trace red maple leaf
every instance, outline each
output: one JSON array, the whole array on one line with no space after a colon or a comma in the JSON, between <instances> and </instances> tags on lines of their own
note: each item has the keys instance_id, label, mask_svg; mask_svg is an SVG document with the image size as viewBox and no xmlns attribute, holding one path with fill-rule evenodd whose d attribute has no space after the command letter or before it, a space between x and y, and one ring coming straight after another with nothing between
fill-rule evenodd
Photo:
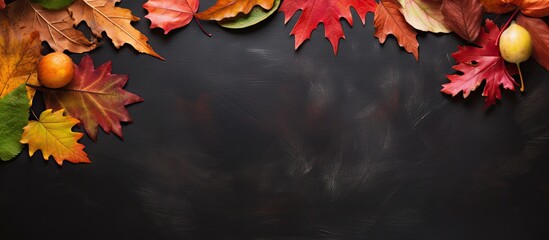
<instances>
[{"instance_id":1,"label":"red maple leaf","mask_svg":"<svg viewBox=\"0 0 549 240\"><path fill-rule=\"evenodd\" d=\"M446 75L451 82L443 85L442 92L455 96L462 91L464 99L481 84L485 80L485 86L482 95L486 97L485 103L485 107L495 104L497 99L501 99L500 84L504 88L514 91L517 84L508 71L505 63L500 53L498 45L496 43L498 35L500 31L496 24L487 19L485 26L486 31L481 31L478 38L473 43L480 47L468 46L458 46L459 50L451 55L456 61L457 65L452 66L454 69L460 72L460 74Z\"/></svg>"},{"instance_id":2,"label":"red maple leaf","mask_svg":"<svg viewBox=\"0 0 549 240\"><path fill-rule=\"evenodd\" d=\"M192 20L195 14L199 7L199 0L150 0L142 6L149 12L145 17L151 20L151 28L158 27L164 29L164 34L168 34L172 30L178 28L183 27L189 24Z\"/></svg>"},{"instance_id":3,"label":"red maple leaf","mask_svg":"<svg viewBox=\"0 0 549 240\"><path fill-rule=\"evenodd\" d=\"M365 17L368 12L375 12L376 4L374 0L292 0L283 2L279 10L285 14L285 23L287 23L298 10L303 10L296 24L292 30L291 35L295 35L295 50L306 40L309 39L312 32L322 22L325 29L325 35L329 40L333 46L334 54L337 54L339 39L345 37L341 24L340 19L344 18L352 27L353 21L350 9L352 6L360 17L363 24L365 24Z\"/></svg>"},{"instance_id":4,"label":"red maple leaf","mask_svg":"<svg viewBox=\"0 0 549 240\"><path fill-rule=\"evenodd\" d=\"M84 128L90 137L95 141L97 136L98 124L107 133L113 132L122 138L122 131L120 122L131 122L132 120L125 106L134 103L144 101L141 97L122 89L127 84L128 76L124 74L111 74L112 64L110 61L94 69L94 65L90 56L86 55L81 60L80 64L75 67L74 79L67 86L57 89L42 89L47 108L56 109L65 109L69 115L78 119L82 122Z\"/></svg>"}]
</instances>

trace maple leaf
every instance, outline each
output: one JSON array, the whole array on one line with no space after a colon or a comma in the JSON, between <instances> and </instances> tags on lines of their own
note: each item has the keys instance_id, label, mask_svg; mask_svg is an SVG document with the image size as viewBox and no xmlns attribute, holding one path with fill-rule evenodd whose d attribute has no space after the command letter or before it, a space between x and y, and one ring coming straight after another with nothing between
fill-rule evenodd
<instances>
[{"instance_id":1,"label":"maple leaf","mask_svg":"<svg viewBox=\"0 0 549 240\"><path fill-rule=\"evenodd\" d=\"M481 29L481 23L483 15L483 11L482 6L479 2L479 0L444 0L441 7L441 11L445 18L446 24L457 34L462 38L472 43L477 37Z\"/></svg>"},{"instance_id":2,"label":"maple leaf","mask_svg":"<svg viewBox=\"0 0 549 240\"><path fill-rule=\"evenodd\" d=\"M156 27L164 29L164 34L168 34L172 30L178 28L183 27L189 24L192 20L195 14L199 7L199 0L150 0L142 6L149 12L145 17L151 21L151 29Z\"/></svg>"},{"instance_id":3,"label":"maple leaf","mask_svg":"<svg viewBox=\"0 0 549 240\"><path fill-rule=\"evenodd\" d=\"M85 146L77 142L84 134L77 132L72 132L72 127L78 123L78 119L67 116L64 116L64 110L53 112L50 108L41 113L37 121L29 121L27 126L24 127L24 131L20 142L29 145L29 155L32 157L37 150L41 150L44 160L46 161L51 155L60 166L66 160L73 163L91 163L86 154L83 150Z\"/></svg>"},{"instance_id":4,"label":"maple leaf","mask_svg":"<svg viewBox=\"0 0 549 240\"><path fill-rule=\"evenodd\" d=\"M122 8L114 6L121 0L78 0L68 7L68 9L74 19L75 25L85 21L96 37L100 38L103 32L106 32L107 36L111 39L115 47L119 48L126 43L132 45L135 49L141 53L145 53L154 56L158 58L163 59L160 55L157 54L147 42L148 38L131 25L131 21L137 21L140 19L133 15L129 9Z\"/></svg>"},{"instance_id":5,"label":"maple leaf","mask_svg":"<svg viewBox=\"0 0 549 240\"><path fill-rule=\"evenodd\" d=\"M70 116L77 118L82 121L82 125L90 137L95 141L97 137L98 125L107 133L113 132L120 137L122 137L122 130L120 122L131 122L131 118L125 106L134 103L144 101L141 97L122 89L128 81L128 75L111 74L112 64L110 61L94 69L94 65L90 56L85 55L81 60L79 65L75 66L75 72L73 81L62 88L56 89L43 88L44 97L47 108L56 109L65 109Z\"/></svg>"},{"instance_id":6,"label":"maple leaf","mask_svg":"<svg viewBox=\"0 0 549 240\"><path fill-rule=\"evenodd\" d=\"M413 27L406 22L404 17L400 11L401 4L395 0L381 0L376 9L374 15L374 25L376 30L375 35L382 45L385 41L387 36L391 34L395 36L399 45L405 49L408 53L412 53L417 61L419 58L419 54L418 50L419 44L416 38L417 33Z\"/></svg>"},{"instance_id":7,"label":"maple leaf","mask_svg":"<svg viewBox=\"0 0 549 240\"><path fill-rule=\"evenodd\" d=\"M403 15L408 23L413 27L418 30L429 32L440 33L448 33L452 31L446 26L444 17L441 11L442 0L398 0L401 5L400 11Z\"/></svg>"},{"instance_id":8,"label":"maple leaf","mask_svg":"<svg viewBox=\"0 0 549 240\"><path fill-rule=\"evenodd\" d=\"M482 95L486 97L485 103L485 107L495 104L497 99L501 99L500 84L504 89L515 90L516 83L507 71L505 63L500 53L498 45L496 43L498 35L500 31L496 24L487 19L485 25L486 31L481 31L478 38L473 42L480 47L466 46L459 46L459 50L451 55L458 63L452 68L462 73L447 76L451 83L441 85L443 86L442 92L455 96L462 91L464 99L481 84L485 80L485 87Z\"/></svg>"},{"instance_id":9,"label":"maple leaf","mask_svg":"<svg viewBox=\"0 0 549 240\"><path fill-rule=\"evenodd\" d=\"M0 97L6 96L8 94L23 83L38 84L36 69L41 56L41 45L37 33L24 34L16 34L13 27L4 13L0 11ZM28 87L28 95L30 100L34 95L34 89Z\"/></svg>"},{"instance_id":10,"label":"maple leaf","mask_svg":"<svg viewBox=\"0 0 549 240\"><path fill-rule=\"evenodd\" d=\"M16 156L21 151L22 147L20 141L23 131L23 127L27 124L29 113L29 107L26 88L24 84L21 85L4 97L0 98L0 160L5 161L9 160Z\"/></svg>"},{"instance_id":11,"label":"maple leaf","mask_svg":"<svg viewBox=\"0 0 549 240\"><path fill-rule=\"evenodd\" d=\"M494 13L505 13L517 8L524 14L531 17L542 17L549 16L549 1L545 0L481 0L482 3L487 12Z\"/></svg>"},{"instance_id":12,"label":"maple leaf","mask_svg":"<svg viewBox=\"0 0 549 240\"><path fill-rule=\"evenodd\" d=\"M334 54L337 54L339 39L345 39L345 37L340 20L342 18L346 20L351 27L353 24L353 20L350 9L352 7L358 14L364 26L366 14L375 10L376 4L374 0L340 0L336 1L332 0L295 0L291 1L283 1L279 11L283 12L285 16L285 23L287 23L298 10L303 10L290 34L295 36L295 50L305 41L310 38L312 32L321 22L324 26L325 32L325 37L329 40L333 47Z\"/></svg>"},{"instance_id":13,"label":"maple leaf","mask_svg":"<svg viewBox=\"0 0 549 240\"><path fill-rule=\"evenodd\" d=\"M533 42L533 56L537 61L541 65L549 71L549 26L542 19L536 18L527 17L521 14L517 17L516 23L528 30L531 35Z\"/></svg>"},{"instance_id":14,"label":"maple leaf","mask_svg":"<svg viewBox=\"0 0 549 240\"><path fill-rule=\"evenodd\" d=\"M270 10L273 6L274 0L218 0L214 5L202 12L196 14L197 18L205 20L212 20L219 21L223 19L237 16L239 13L248 14L252 9L256 5L261 7L266 10Z\"/></svg>"},{"instance_id":15,"label":"maple leaf","mask_svg":"<svg viewBox=\"0 0 549 240\"><path fill-rule=\"evenodd\" d=\"M47 41L51 48L57 51L61 51L67 50L71 52L79 53L91 51L97 47L97 43L86 38L83 33L73 28L74 23L69 13L65 10L47 10L43 8L36 3L33 3L28 0L17 0L8 5L7 10L8 18L16 21L17 31L23 34L28 35L36 31L40 34L40 40Z\"/></svg>"}]
</instances>

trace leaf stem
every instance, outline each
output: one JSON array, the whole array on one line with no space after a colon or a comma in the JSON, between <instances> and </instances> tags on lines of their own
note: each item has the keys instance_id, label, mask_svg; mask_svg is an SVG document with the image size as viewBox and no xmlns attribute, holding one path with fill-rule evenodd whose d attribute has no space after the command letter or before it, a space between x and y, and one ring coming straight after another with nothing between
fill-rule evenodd
<instances>
[{"instance_id":1,"label":"leaf stem","mask_svg":"<svg viewBox=\"0 0 549 240\"><path fill-rule=\"evenodd\" d=\"M39 119L32 109L32 107L30 110L32 114L35 118L36 120L40 120Z\"/></svg>"},{"instance_id":2,"label":"leaf stem","mask_svg":"<svg viewBox=\"0 0 549 240\"><path fill-rule=\"evenodd\" d=\"M499 44L499 40L503 32L510 24L516 16L520 11L520 8L517 8L510 17L502 28L501 28L496 40L495 45L497 46Z\"/></svg>"},{"instance_id":3,"label":"leaf stem","mask_svg":"<svg viewBox=\"0 0 549 240\"><path fill-rule=\"evenodd\" d=\"M193 15L193 17L197 23L197 24L204 34L208 36L208 37L212 37L212 34L211 34L207 32L206 31L203 27L199 20L196 16L197 15Z\"/></svg>"},{"instance_id":4,"label":"leaf stem","mask_svg":"<svg viewBox=\"0 0 549 240\"><path fill-rule=\"evenodd\" d=\"M517 63L517 65L518 69L521 82L521 86L520 91L523 92L525 91L525 87L523 77L520 66L520 63Z\"/></svg>"}]
</instances>

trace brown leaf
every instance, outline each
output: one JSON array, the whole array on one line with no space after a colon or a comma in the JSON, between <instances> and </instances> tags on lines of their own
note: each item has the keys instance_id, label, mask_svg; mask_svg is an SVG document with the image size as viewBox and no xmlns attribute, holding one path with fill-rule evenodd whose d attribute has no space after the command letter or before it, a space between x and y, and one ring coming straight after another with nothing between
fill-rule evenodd
<instances>
[{"instance_id":1,"label":"brown leaf","mask_svg":"<svg viewBox=\"0 0 549 240\"><path fill-rule=\"evenodd\" d=\"M67 8L71 12L76 24L78 24L85 21L91 29L93 34L97 37L101 37L102 32L106 32L107 36L112 39L112 41L116 48L119 48L126 43L131 44L138 52L149 54L158 58L163 59L160 55L157 54L147 42L148 38L132 26L130 22L139 20L139 18L133 15L129 9L117 7L114 5L121 0L78 0Z\"/></svg>"},{"instance_id":2,"label":"brown leaf","mask_svg":"<svg viewBox=\"0 0 549 240\"><path fill-rule=\"evenodd\" d=\"M261 6L264 10L270 10L273 6L274 0L218 0L213 6L200 13L196 14L199 19L220 21L220 20L237 16L240 13L247 14L251 11L253 7L257 5Z\"/></svg>"},{"instance_id":3,"label":"brown leaf","mask_svg":"<svg viewBox=\"0 0 549 240\"><path fill-rule=\"evenodd\" d=\"M37 4L33 3L28 0L18 0L8 5L7 10L7 14L10 19L16 21L16 25L19 29L17 31L22 34L30 34L35 31L38 32L42 41L47 41L51 48L57 51L62 51L67 50L71 52L80 53L87 52L97 47L97 43L88 40L83 33L73 28L74 23L69 14L66 10L45 10Z\"/></svg>"},{"instance_id":4,"label":"brown leaf","mask_svg":"<svg viewBox=\"0 0 549 240\"><path fill-rule=\"evenodd\" d=\"M444 0L441 7L442 14L444 15L446 23L452 30L462 38L472 43L478 36L481 28L481 23L483 15L483 11L482 6L479 2L479 0Z\"/></svg>"},{"instance_id":5,"label":"brown leaf","mask_svg":"<svg viewBox=\"0 0 549 240\"><path fill-rule=\"evenodd\" d=\"M29 35L20 35L15 32L4 12L0 12L0 98L5 96L24 83L34 84L38 84L36 70L40 57L41 45L36 32ZM28 95L30 100L34 96L35 90L31 88L27 88Z\"/></svg>"},{"instance_id":6,"label":"brown leaf","mask_svg":"<svg viewBox=\"0 0 549 240\"><path fill-rule=\"evenodd\" d=\"M513 5L502 1L503 0L480 0L481 3L485 11L489 13L502 14L509 12L515 9L517 7Z\"/></svg>"},{"instance_id":7,"label":"brown leaf","mask_svg":"<svg viewBox=\"0 0 549 240\"><path fill-rule=\"evenodd\" d=\"M536 18L527 17L521 14L517 17L517 24L518 24L528 30L531 35L533 42L533 56L538 62L541 65L549 71L549 27L542 19Z\"/></svg>"},{"instance_id":8,"label":"brown leaf","mask_svg":"<svg viewBox=\"0 0 549 240\"><path fill-rule=\"evenodd\" d=\"M419 58L419 54L418 50L419 44L416 38L417 33L415 29L407 23L399 9L402 6L395 0L381 0L376 9L374 16L374 25L376 30L375 35L383 45L389 33L395 36L400 46L404 48L408 53L412 53L417 61Z\"/></svg>"}]
</instances>

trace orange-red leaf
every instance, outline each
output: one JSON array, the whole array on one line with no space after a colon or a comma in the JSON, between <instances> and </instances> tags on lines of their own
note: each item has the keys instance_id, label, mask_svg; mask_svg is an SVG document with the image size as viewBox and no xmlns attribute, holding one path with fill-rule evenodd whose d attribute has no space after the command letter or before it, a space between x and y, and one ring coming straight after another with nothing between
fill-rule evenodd
<instances>
[{"instance_id":1,"label":"orange-red leaf","mask_svg":"<svg viewBox=\"0 0 549 240\"><path fill-rule=\"evenodd\" d=\"M257 5L261 7L266 10L270 10L273 6L275 0L218 0L214 5L202 12L195 14L199 19L220 21L220 20L237 16L240 13L247 14L251 11L253 7Z\"/></svg>"},{"instance_id":2,"label":"orange-red leaf","mask_svg":"<svg viewBox=\"0 0 549 240\"><path fill-rule=\"evenodd\" d=\"M521 11L524 14L531 17L540 17L549 16L549 0L481 0L487 12L494 13L503 13L508 12L518 7Z\"/></svg>"},{"instance_id":3,"label":"orange-red leaf","mask_svg":"<svg viewBox=\"0 0 549 240\"><path fill-rule=\"evenodd\" d=\"M29 0L18 0L9 4L6 10L9 18L16 22L17 31L22 34L29 35L33 32L38 31L41 41L47 41L50 47L56 51L62 51L66 50L77 53L81 53L90 51L97 47L97 43L89 41L82 32L75 29L73 20L70 14L65 10L48 10L44 9L37 4L33 3Z\"/></svg>"},{"instance_id":4,"label":"orange-red leaf","mask_svg":"<svg viewBox=\"0 0 549 240\"><path fill-rule=\"evenodd\" d=\"M457 34L462 38L470 42L472 42L477 38L481 28L481 24L483 13L482 6L480 5L478 0L444 0L441 7L441 11L445 18L446 24Z\"/></svg>"},{"instance_id":5,"label":"orange-red leaf","mask_svg":"<svg viewBox=\"0 0 549 240\"><path fill-rule=\"evenodd\" d=\"M125 106L134 103L143 101L142 98L134 94L123 89L128 79L128 75L111 74L112 65L110 61L102 65L95 69L91 57L85 55L76 67L73 81L63 88L57 89L44 89L44 96L47 108L56 109L65 109L70 116L77 118L82 121L82 125L90 137L95 141L97 136L98 124L107 133L113 132L122 138L122 130L120 122L131 122L132 120Z\"/></svg>"},{"instance_id":6,"label":"orange-red leaf","mask_svg":"<svg viewBox=\"0 0 549 240\"><path fill-rule=\"evenodd\" d=\"M155 52L147 42L148 38L132 26L131 22L140 20L139 18L133 15L129 9L121 8L114 5L121 0L78 0L71 4L68 8L75 25L85 22L90 28L95 36L100 38L104 31L111 40L115 47L119 48L126 43L134 47L138 52L148 54L163 59L159 54Z\"/></svg>"},{"instance_id":7,"label":"orange-red leaf","mask_svg":"<svg viewBox=\"0 0 549 240\"><path fill-rule=\"evenodd\" d=\"M29 155L32 156L37 150L41 150L45 160L52 156L59 165L62 165L64 160L74 163L91 163L86 154L83 150L85 146L77 142L83 135L82 133L74 132L70 129L80 121L76 119L68 116L64 116L64 110L53 112L50 108L41 113L38 121L29 121L28 125L24 128L24 132L20 142L29 145Z\"/></svg>"},{"instance_id":8,"label":"orange-red leaf","mask_svg":"<svg viewBox=\"0 0 549 240\"><path fill-rule=\"evenodd\" d=\"M149 12L145 17L151 21L151 29L156 27L164 29L164 34L168 34L172 30L178 28L183 27L189 24L192 20L194 15L199 7L199 0L150 0L142 6Z\"/></svg>"},{"instance_id":9,"label":"orange-red leaf","mask_svg":"<svg viewBox=\"0 0 549 240\"><path fill-rule=\"evenodd\" d=\"M504 0L480 0L481 3L485 11L489 13L502 14L509 12L517 8L515 6L505 2L502 1Z\"/></svg>"},{"instance_id":10,"label":"orange-red leaf","mask_svg":"<svg viewBox=\"0 0 549 240\"><path fill-rule=\"evenodd\" d=\"M305 41L310 38L312 31L321 23L324 25L326 38L328 38L333 47L334 54L337 54L339 39L345 38L340 19L344 18L352 27L353 21L350 9L352 7L359 15L363 24L365 24L366 13L375 11L375 0L369 0L294 0L290 1L283 1L279 11L284 12L285 18L285 23L287 23L298 10L303 10L296 24L290 34L295 36L295 50Z\"/></svg>"},{"instance_id":11,"label":"orange-red leaf","mask_svg":"<svg viewBox=\"0 0 549 240\"><path fill-rule=\"evenodd\" d=\"M452 54L457 63L453 68L461 73L459 74L448 75L449 83L443 85L442 92L455 96L461 92L465 98L481 84L485 80L485 87L482 95L486 97L485 107L495 104L497 99L501 99L500 84L506 89L514 91L516 83L507 71L505 63L500 53L498 45L496 45L499 29L496 24L489 20L486 20L486 32L482 30L474 44L480 47L466 46L460 46L458 51Z\"/></svg>"},{"instance_id":12,"label":"orange-red leaf","mask_svg":"<svg viewBox=\"0 0 549 240\"><path fill-rule=\"evenodd\" d=\"M419 58L419 51L418 53L419 44L416 38L416 30L408 24L399 9L402 6L395 0L381 0L375 11L374 18L374 25L376 30L375 35L383 45L389 33L395 36L398 42L399 46L403 47L408 53L412 53L417 61Z\"/></svg>"},{"instance_id":13,"label":"orange-red leaf","mask_svg":"<svg viewBox=\"0 0 549 240\"><path fill-rule=\"evenodd\" d=\"M15 32L13 26L9 21L4 12L0 12L0 98L4 97L22 84L26 83L33 84L38 84L36 69L41 56L41 43L38 38L38 34L35 32L28 35L22 35ZM35 90L31 88L27 88L29 100L33 98Z\"/></svg>"},{"instance_id":14,"label":"orange-red leaf","mask_svg":"<svg viewBox=\"0 0 549 240\"><path fill-rule=\"evenodd\" d=\"M522 14L517 17L517 24L518 24L528 30L532 37L533 43L533 56L538 62L541 65L549 71L549 27L542 19L536 18L527 17Z\"/></svg>"}]
</instances>

